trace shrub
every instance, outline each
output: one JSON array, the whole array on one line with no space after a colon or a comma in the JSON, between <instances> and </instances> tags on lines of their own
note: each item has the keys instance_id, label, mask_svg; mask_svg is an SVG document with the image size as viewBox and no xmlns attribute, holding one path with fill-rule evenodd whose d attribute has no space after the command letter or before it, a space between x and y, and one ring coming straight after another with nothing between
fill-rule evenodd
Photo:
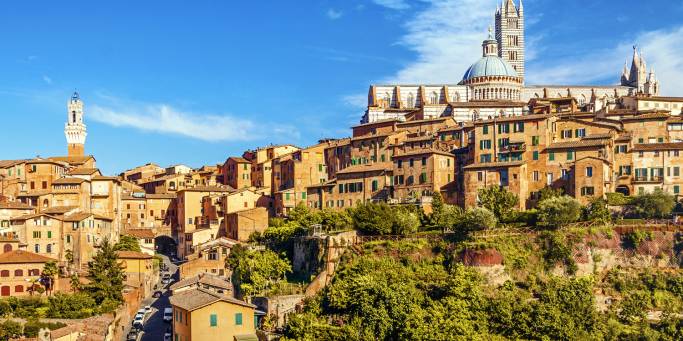
<instances>
[{"instance_id":1,"label":"shrub","mask_svg":"<svg viewBox=\"0 0 683 341\"><path fill-rule=\"evenodd\" d=\"M445 230L452 230L456 228L463 218L464 212L460 207L453 205L444 205L436 221L435 222L437 225Z\"/></svg>"},{"instance_id":2,"label":"shrub","mask_svg":"<svg viewBox=\"0 0 683 341\"><path fill-rule=\"evenodd\" d=\"M626 196L625 195L621 193L616 192L614 193L606 193L606 200L608 205L615 206L619 206L628 205L632 203L633 198Z\"/></svg>"},{"instance_id":3,"label":"shrub","mask_svg":"<svg viewBox=\"0 0 683 341\"><path fill-rule=\"evenodd\" d=\"M518 197L513 193L500 186L489 186L491 187L480 188L478 191L478 198L479 204L493 213L498 220L507 221L515 210L515 209L519 202Z\"/></svg>"},{"instance_id":4,"label":"shrub","mask_svg":"<svg viewBox=\"0 0 683 341\"><path fill-rule=\"evenodd\" d=\"M52 318L63 318L74 319L92 316L97 306L95 300L85 293L64 294L59 292L48 298L48 315Z\"/></svg>"},{"instance_id":5,"label":"shrub","mask_svg":"<svg viewBox=\"0 0 683 341\"><path fill-rule=\"evenodd\" d=\"M418 228L420 225L420 221L416 213L410 212L405 209L400 208L395 210L393 229L393 234L405 235L417 232Z\"/></svg>"},{"instance_id":6,"label":"shrub","mask_svg":"<svg viewBox=\"0 0 683 341\"><path fill-rule=\"evenodd\" d=\"M669 217L676 203L674 197L664 192L660 189L656 189L654 192L641 194L634 198L633 203L636 212L640 217L648 219Z\"/></svg>"},{"instance_id":7,"label":"shrub","mask_svg":"<svg viewBox=\"0 0 683 341\"><path fill-rule=\"evenodd\" d=\"M497 225L497 220L495 216L492 212L487 209L482 207L473 208L466 211L463 217L458 225L459 230L463 232L467 232L478 231L493 228Z\"/></svg>"},{"instance_id":8,"label":"shrub","mask_svg":"<svg viewBox=\"0 0 683 341\"><path fill-rule=\"evenodd\" d=\"M576 199L566 196L554 197L541 201L538 206L538 215L539 225L550 227L558 228L577 221L580 217L581 211L581 205Z\"/></svg>"},{"instance_id":9,"label":"shrub","mask_svg":"<svg viewBox=\"0 0 683 341\"><path fill-rule=\"evenodd\" d=\"M611 222L611 216L608 208L606 200L597 197L592 199L588 205L585 208L584 212L585 220L605 224Z\"/></svg>"},{"instance_id":10,"label":"shrub","mask_svg":"<svg viewBox=\"0 0 683 341\"><path fill-rule=\"evenodd\" d=\"M394 221L393 217L394 213L390 206L384 203L362 203L352 210L351 209L351 214L355 228L360 231L366 234L374 235L391 234Z\"/></svg>"}]
</instances>

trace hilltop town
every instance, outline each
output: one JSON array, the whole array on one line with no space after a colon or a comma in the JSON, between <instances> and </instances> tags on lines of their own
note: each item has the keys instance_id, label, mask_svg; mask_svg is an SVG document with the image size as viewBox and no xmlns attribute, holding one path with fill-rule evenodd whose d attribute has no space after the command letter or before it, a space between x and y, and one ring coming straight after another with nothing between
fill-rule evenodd
<instances>
[{"instance_id":1,"label":"hilltop town","mask_svg":"<svg viewBox=\"0 0 683 341\"><path fill-rule=\"evenodd\" d=\"M78 92L67 99L66 155L0 161L0 314L9 319L0 323L2 339L33 337L42 340L189 340L344 339L442 339L452 337L497 336L502 338L621 339L644 333L662 339L682 337L683 284L680 227L677 222L683 188L683 97L660 97L660 84L637 47L615 86L525 85L524 6L508 0L495 10L495 28L482 43L482 54L455 84L378 84L369 86L367 107L348 137L323 139L308 147L289 144L259 146L202 166L144 164L115 175L102 174L87 146L87 109Z\"/></svg>"}]
</instances>

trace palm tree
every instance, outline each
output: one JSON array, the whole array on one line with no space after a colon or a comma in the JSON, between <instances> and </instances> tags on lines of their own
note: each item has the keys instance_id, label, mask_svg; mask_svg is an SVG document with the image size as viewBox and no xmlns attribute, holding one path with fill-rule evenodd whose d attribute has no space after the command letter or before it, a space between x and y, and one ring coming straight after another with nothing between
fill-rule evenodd
<instances>
[{"instance_id":1,"label":"palm tree","mask_svg":"<svg viewBox=\"0 0 683 341\"><path fill-rule=\"evenodd\" d=\"M40 277L40 281L45 288L46 294L49 296L54 286L55 281L55 277L58 273L58 269L55 261L51 261L46 263L45 264L42 273Z\"/></svg>"}]
</instances>

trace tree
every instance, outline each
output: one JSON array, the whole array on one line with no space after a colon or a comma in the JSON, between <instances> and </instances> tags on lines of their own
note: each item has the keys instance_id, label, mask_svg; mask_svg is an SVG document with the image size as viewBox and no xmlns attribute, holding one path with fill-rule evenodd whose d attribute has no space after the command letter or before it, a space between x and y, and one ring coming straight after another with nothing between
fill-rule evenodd
<instances>
[{"instance_id":1,"label":"tree","mask_svg":"<svg viewBox=\"0 0 683 341\"><path fill-rule=\"evenodd\" d=\"M355 228L360 231L366 234L376 235L389 234L392 232L393 220L393 209L385 203L361 203L351 211L351 214Z\"/></svg>"},{"instance_id":2,"label":"tree","mask_svg":"<svg viewBox=\"0 0 683 341\"><path fill-rule=\"evenodd\" d=\"M65 252L65 258L67 266L67 273L70 273L74 263L74 257L73 252L71 249L67 249Z\"/></svg>"},{"instance_id":3,"label":"tree","mask_svg":"<svg viewBox=\"0 0 683 341\"><path fill-rule=\"evenodd\" d=\"M548 199L556 197L560 197L564 195L564 190L561 188L553 188L549 186L546 186L539 191L539 202Z\"/></svg>"},{"instance_id":4,"label":"tree","mask_svg":"<svg viewBox=\"0 0 683 341\"><path fill-rule=\"evenodd\" d=\"M538 224L542 226L558 228L577 221L580 217L581 211L581 204L575 199L568 196L562 196L560 197L554 197L541 201L538 206Z\"/></svg>"},{"instance_id":5,"label":"tree","mask_svg":"<svg viewBox=\"0 0 683 341\"><path fill-rule=\"evenodd\" d=\"M437 226L441 227L444 230L452 230L460 223L463 218L465 213L461 207L453 205L444 205L439 215L434 222Z\"/></svg>"},{"instance_id":6,"label":"tree","mask_svg":"<svg viewBox=\"0 0 683 341\"><path fill-rule=\"evenodd\" d=\"M240 290L240 293L246 296L252 296L256 294L262 294L273 288L280 282L284 280L286 274L291 272L291 266L289 262L286 258L282 258L276 253L270 250L259 251L242 249L238 250L233 249L226 261L226 266L232 270L234 279Z\"/></svg>"},{"instance_id":7,"label":"tree","mask_svg":"<svg viewBox=\"0 0 683 341\"><path fill-rule=\"evenodd\" d=\"M114 244L114 251L132 251L141 252L141 250L138 239L132 236L126 235L121 235L118 243Z\"/></svg>"},{"instance_id":8,"label":"tree","mask_svg":"<svg viewBox=\"0 0 683 341\"><path fill-rule=\"evenodd\" d=\"M97 306L95 300L86 293L63 294L59 292L48 299L48 315L53 318L62 318L73 319L84 318L92 316Z\"/></svg>"},{"instance_id":9,"label":"tree","mask_svg":"<svg viewBox=\"0 0 683 341\"><path fill-rule=\"evenodd\" d=\"M443 199L440 193L441 192L435 192L432 197L432 213L431 217L432 223L436 224L444 210L444 204Z\"/></svg>"},{"instance_id":10,"label":"tree","mask_svg":"<svg viewBox=\"0 0 683 341\"><path fill-rule=\"evenodd\" d=\"M402 208L397 208L399 209L395 209L394 218L394 222L392 232L398 235L406 235L417 232L420 225L420 220L416 213L414 213Z\"/></svg>"},{"instance_id":11,"label":"tree","mask_svg":"<svg viewBox=\"0 0 683 341\"><path fill-rule=\"evenodd\" d=\"M93 259L88 264L88 278L91 282L86 285L84 289L94 298L98 305L104 305L108 308L123 301L122 293L124 280L123 268L119 263L114 248L111 244L108 239L104 239L99 245L99 249Z\"/></svg>"},{"instance_id":12,"label":"tree","mask_svg":"<svg viewBox=\"0 0 683 341\"><path fill-rule=\"evenodd\" d=\"M674 197L666 193L660 189L656 189L655 192L640 194L634 198L633 203L635 210L640 217L649 219L654 218L664 218L670 215L676 203Z\"/></svg>"},{"instance_id":13,"label":"tree","mask_svg":"<svg viewBox=\"0 0 683 341\"><path fill-rule=\"evenodd\" d=\"M71 290L74 292L80 291L81 285L80 279L78 275L79 274L73 273L70 278L70 282Z\"/></svg>"},{"instance_id":14,"label":"tree","mask_svg":"<svg viewBox=\"0 0 683 341\"><path fill-rule=\"evenodd\" d=\"M513 193L500 186L491 186L487 187L481 188L478 191L478 199L479 205L484 207L493 213L497 219L504 221L508 220L513 212L514 212L519 202L518 197Z\"/></svg>"},{"instance_id":15,"label":"tree","mask_svg":"<svg viewBox=\"0 0 683 341\"><path fill-rule=\"evenodd\" d=\"M607 206L607 201L599 197L594 197L585 208L585 216L586 220L590 221L604 224L609 223L611 219L611 215L609 210Z\"/></svg>"},{"instance_id":16,"label":"tree","mask_svg":"<svg viewBox=\"0 0 683 341\"><path fill-rule=\"evenodd\" d=\"M45 264L43 270L41 274L40 279L41 284L45 287L45 290L48 296L50 295L54 285L55 281L55 277L58 273L58 269L55 261L50 261Z\"/></svg>"},{"instance_id":17,"label":"tree","mask_svg":"<svg viewBox=\"0 0 683 341\"><path fill-rule=\"evenodd\" d=\"M459 230L466 233L474 231L478 231L493 228L496 226L497 222L496 216L492 212L487 209L483 207L475 207L467 210L458 225Z\"/></svg>"}]
</instances>

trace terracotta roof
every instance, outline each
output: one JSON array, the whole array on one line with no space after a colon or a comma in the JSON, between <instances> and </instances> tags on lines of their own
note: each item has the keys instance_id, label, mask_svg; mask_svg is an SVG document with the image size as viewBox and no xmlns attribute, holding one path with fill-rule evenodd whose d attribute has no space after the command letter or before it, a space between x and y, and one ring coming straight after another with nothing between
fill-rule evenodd
<instances>
[{"instance_id":1,"label":"terracotta roof","mask_svg":"<svg viewBox=\"0 0 683 341\"><path fill-rule=\"evenodd\" d=\"M626 117L622 118L622 121L636 121L640 120L659 119L666 119L670 117L670 114L662 112L654 112L652 113L646 113L630 117Z\"/></svg>"},{"instance_id":2,"label":"terracotta roof","mask_svg":"<svg viewBox=\"0 0 683 341\"><path fill-rule=\"evenodd\" d=\"M64 214L73 210L78 209L78 206L55 206L42 210L42 213L49 214Z\"/></svg>"},{"instance_id":3,"label":"terracotta roof","mask_svg":"<svg viewBox=\"0 0 683 341\"><path fill-rule=\"evenodd\" d=\"M388 119L384 119L368 123L361 124L350 127L352 128L363 127L367 126L380 125L385 125L388 123L398 123L402 122L398 119L392 118Z\"/></svg>"},{"instance_id":4,"label":"terracotta roof","mask_svg":"<svg viewBox=\"0 0 683 341\"><path fill-rule=\"evenodd\" d=\"M394 167L391 162L380 162L378 163L365 164L357 165L353 165L338 171L337 170L337 174L345 174L358 173L376 171L386 170L390 170Z\"/></svg>"},{"instance_id":5,"label":"terracotta roof","mask_svg":"<svg viewBox=\"0 0 683 341\"><path fill-rule=\"evenodd\" d=\"M162 193L160 194L147 194L144 196L148 199L174 199L178 196L174 193Z\"/></svg>"},{"instance_id":6,"label":"terracotta roof","mask_svg":"<svg viewBox=\"0 0 683 341\"><path fill-rule=\"evenodd\" d=\"M128 235L141 239L151 239L155 238L155 236L154 232L150 229L130 229L126 230L125 234Z\"/></svg>"},{"instance_id":7,"label":"terracotta roof","mask_svg":"<svg viewBox=\"0 0 683 341\"><path fill-rule=\"evenodd\" d=\"M150 259L154 257L150 255L145 253L134 251L116 251L117 257L117 258L122 259Z\"/></svg>"},{"instance_id":8,"label":"terracotta roof","mask_svg":"<svg viewBox=\"0 0 683 341\"><path fill-rule=\"evenodd\" d=\"M611 138L611 134L609 133L604 133L602 134L594 134L583 137L583 140L604 139L608 139Z\"/></svg>"},{"instance_id":9,"label":"terracotta roof","mask_svg":"<svg viewBox=\"0 0 683 341\"><path fill-rule=\"evenodd\" d=\"M248 303L228 296L215 293L205 289L198 288L181 292L170 297L170 303L174 306L181 308L188 311L192 311L212 304L218 302L225 302L230 304L234 304L254 309L257 307Z\"/></svg>"},{"instance_id":10,"label":"terracotta roof","mask_svg":"<svg viewBox=\"0 0 683 341\"><path fill-rule=\"evenodd\" d=\"M481 163L477 163L469 165L464 167L464 169L475 169L494 168L515 167L520 166L525 164L525 161L510 161L508 162L501 162Z\"/></svg>"},{"instance_id":11,"label":"terracotta roof","mask_svg":"<svg viewBox=\"0 0 683 341\"><path fill-rule=\"evenodd\" d=\"M653 96L651 97L638 97L634 98L637 100L644 101L657 101L676 102L683 102L683 97L673 97L657 96Z\"/></svg>"},{"instance_id":12,"label":"terracotta roof","mask_svg":"<svg viewBox=\"0 0 683 341\"><path fill-rule=\"evenodd\" d=\"M411 156L429 154L436 154L453 157L454 155L450 153L439 150L433 149L416 149L399 154L395 155L392 157L393 159Z\"/></svg>"},{"instance_id":13,"label":"terracotta roof","mask_svg":"<svg viewBox=\"0 0 683 341\"><path fill-rule=\"evenodd\" d=\"M392 131L392 132L381 133L377 134L368 134L351 138L351 141L357 141L370 139L377 138L386 138L392 135L399 133L400 132L396 132Z\"/></svg>"},{"instance_id":14,"label":"terracotta roof","mask_svg":"<svg viewBox=\"0 0 683 341\"><path fill-rule=\"evenodd\" d=\"M189 278L184 279L177 282L168 288L173 290L199 284L205 284L217 288L228 290L232 290L232 284L229 282L217 276L206 273L207 274L202 274Z\"/></svg>"},{"instance_id":15,"label":"terracotta roof","mask_svg":"<svg viewBox=\"0 0 683 341\"><path fill-rule=\"evenodd\" d=\"M22 250L16 250L0 254L0 264L9 264L32 263L45 263L51 261L57 261L55 259L38 254Z\"/></svg>"},{"instance_id":16,"label":"terracotta roof","mask_svg":"<svg viewBox=\"0 0 683 341\"><path fill-rule=\"evenodd\" d=\"M28 210L33 209L35 208L31 206L20 202L0 202L0 209L23 209Z\"/></svg>"},{"instance_id":17,"label":"terracotta roof","mask_svg":"<svg viewBox=\"0 0 683 341\"><path fill-rule=\"evenodd\" d=\"M97 214L93 214L94 219L103 220L113 221L114 219L111 217L110 217L103 215Z\"/></svg>"},{"instance_id":18,"label":"terracotta roof","mask_svg":"<svg viewBox=\"0 0 683 341\"><path fill-rule=\"evenodd\" d=\"M672 143L659 143L639 144L635 144L631 151L652 151L675 150L683 150L683 142L674 142Z\"/></svg>"},{"instance_id":19,"label":"terracotta roof","mask_svg":"<svg viewBox=\"0 0 683 341\"><path fill-rule=\"evenodd\" d=\"M91 155L86 155L88 156L65 156L49 157L48 159L55 161L61 162L65 162L70 164L77 165L82 164L86 162L91 159L95 160L93 159L95 158Z\"/></svg>"},{"instance_id":20,"label":"terracotta roof","mask_svg":"<svg viewBox=\"0 0 683 341\"><path fill-rule=\"evenodd\" d=\"M409 142L429 141L437 139L435 135L426 135L424 136L420 136L407 138L405 141L406 143Z\"/></svg>"},{"instance_id":21,"label":"terracotta roof","mask_svg":"<svg viewBox=\"0 0 683 341\"><path fill-rule=\"evenodd\" d=\"M600 147L605 146L607 142L605 140L595 139L597 140L592 140L579 140L575 141L557 142L553 143L546 147L546 149L562 149L579 148Z\"/></svg>"},{"instance_id":22,"label":"terracotta roof","mask_svg":"<svg viewBox=\"0 0 683 341\"><path fill-rule=\"evenodd\" d=\"M99 169L95 168L76 168L68 172L68 174L73 175L91 175L99 172Z\"/></svg>"},{"instance_id":23,"label":"terracotta roof","mask_svg":"<svg viewBox=\"0 0 683 341\"><path fill-rule=\"evenodd\" d=\"M5 168L17 165L18 164L24 163L28 161L29 160L0 160L0 168Z\"/></svg>"},{"instance_id":24,"label":"terracotta roof","mask_svg":"<svg viewBox=\"0 0 683 341\"><path fill-rule=\"evenodd\" d=\"M115 176L107 176L97 175L92 177L93 180L106 181L104 180L115 181L119 181L121 180L117 177Z\"/></svg>"},{"instance_id":25,"label":"terracotta roof","mask_svg":"<svg viewBox=\"0 0 683 341\"><path fill-rule=\"evenodd\" d=\"M485 124L495 123L510 122L521 121L540 120L549 118L552 115L542 114L532 114L530 115L526 115L510 116L481 119L474 122L474 125L478 125Z\"/></svg>"},{"instance_id":26,"label":"terracotta roof","mask_svg":"<svg viewBox=\"0 0 683 341\"><path fill-rule=\"evenodd\" d=\"M57 179L52 182L53 185L68 184L82 184L80 183L86 182L86 180L81 178L59 178L61 179Z\"/></svg>"},{"instance_id":27,"label":"terracotta roof","mask_svg":"<svg viewBox=\"0 0 683 341\"><path fill-rule=\"evenodd\" d=\"M63 216L63 221L70 222L79 222L84 220L92 216L92 214L81 212L77 212L79 213L75 213L68 215Z\"/></svg>"},{"instance_id":28,"label":"terracotta roof","mask_svg":"<svg viewBox=\"0 0 683 341\"><path fill-rule=\"evenodd\" d=\"M19 216L11 217L11 219L9 220L16 221L23 221L39 217L46 216L52 219L60 220L61 221L63 220L61 216L57 215L50 215L43 213L36 213L32 214L26 214Z\"/></svg>"},{"instance_id":29,"label":"terracotta roof","mask_svg":"<svg viewBox=\"0 0 683 341\"><path fill-rule=\"evenodd\" d=\"M228 186L224 187L214 186L195 186L197 187L185 188L178 191L179 192L183 192L181 191L190 192L230 192L234 190L234 189Z\"/></svg>"},{"instance_id":30,"label":"terracotta roof","mask_svg":"<svg viewBox=\"0 0 683 341\"><path fill-rule=\"evenodd\" d=\"M229 157L228 160L233 160L238 163L251 163L251 162L242 157Z\"/></svg>"},{"instance_id":31,"label":"terracotta roof","mask_svg":"<svg viewBox=\"0 0 683 341\"><path fill-rule=\"evenodd\" d=\"M632 137L629 135L624 135L617 137L615 140L615 142L630 142Z\"/></svg>"},{"instance_id":32,"label":"terracotta roof","mask_svg":"<svg viewBox=\"0 0 683 341\"><path fill-rule=\"evenodd\" d=\"M26 193L21 193L16 196L20 197L27 197L40 196L52 193L52 192L53 191L45 189L47 190L36 190L30 191Z\"/></svg>"}]
</instances>

